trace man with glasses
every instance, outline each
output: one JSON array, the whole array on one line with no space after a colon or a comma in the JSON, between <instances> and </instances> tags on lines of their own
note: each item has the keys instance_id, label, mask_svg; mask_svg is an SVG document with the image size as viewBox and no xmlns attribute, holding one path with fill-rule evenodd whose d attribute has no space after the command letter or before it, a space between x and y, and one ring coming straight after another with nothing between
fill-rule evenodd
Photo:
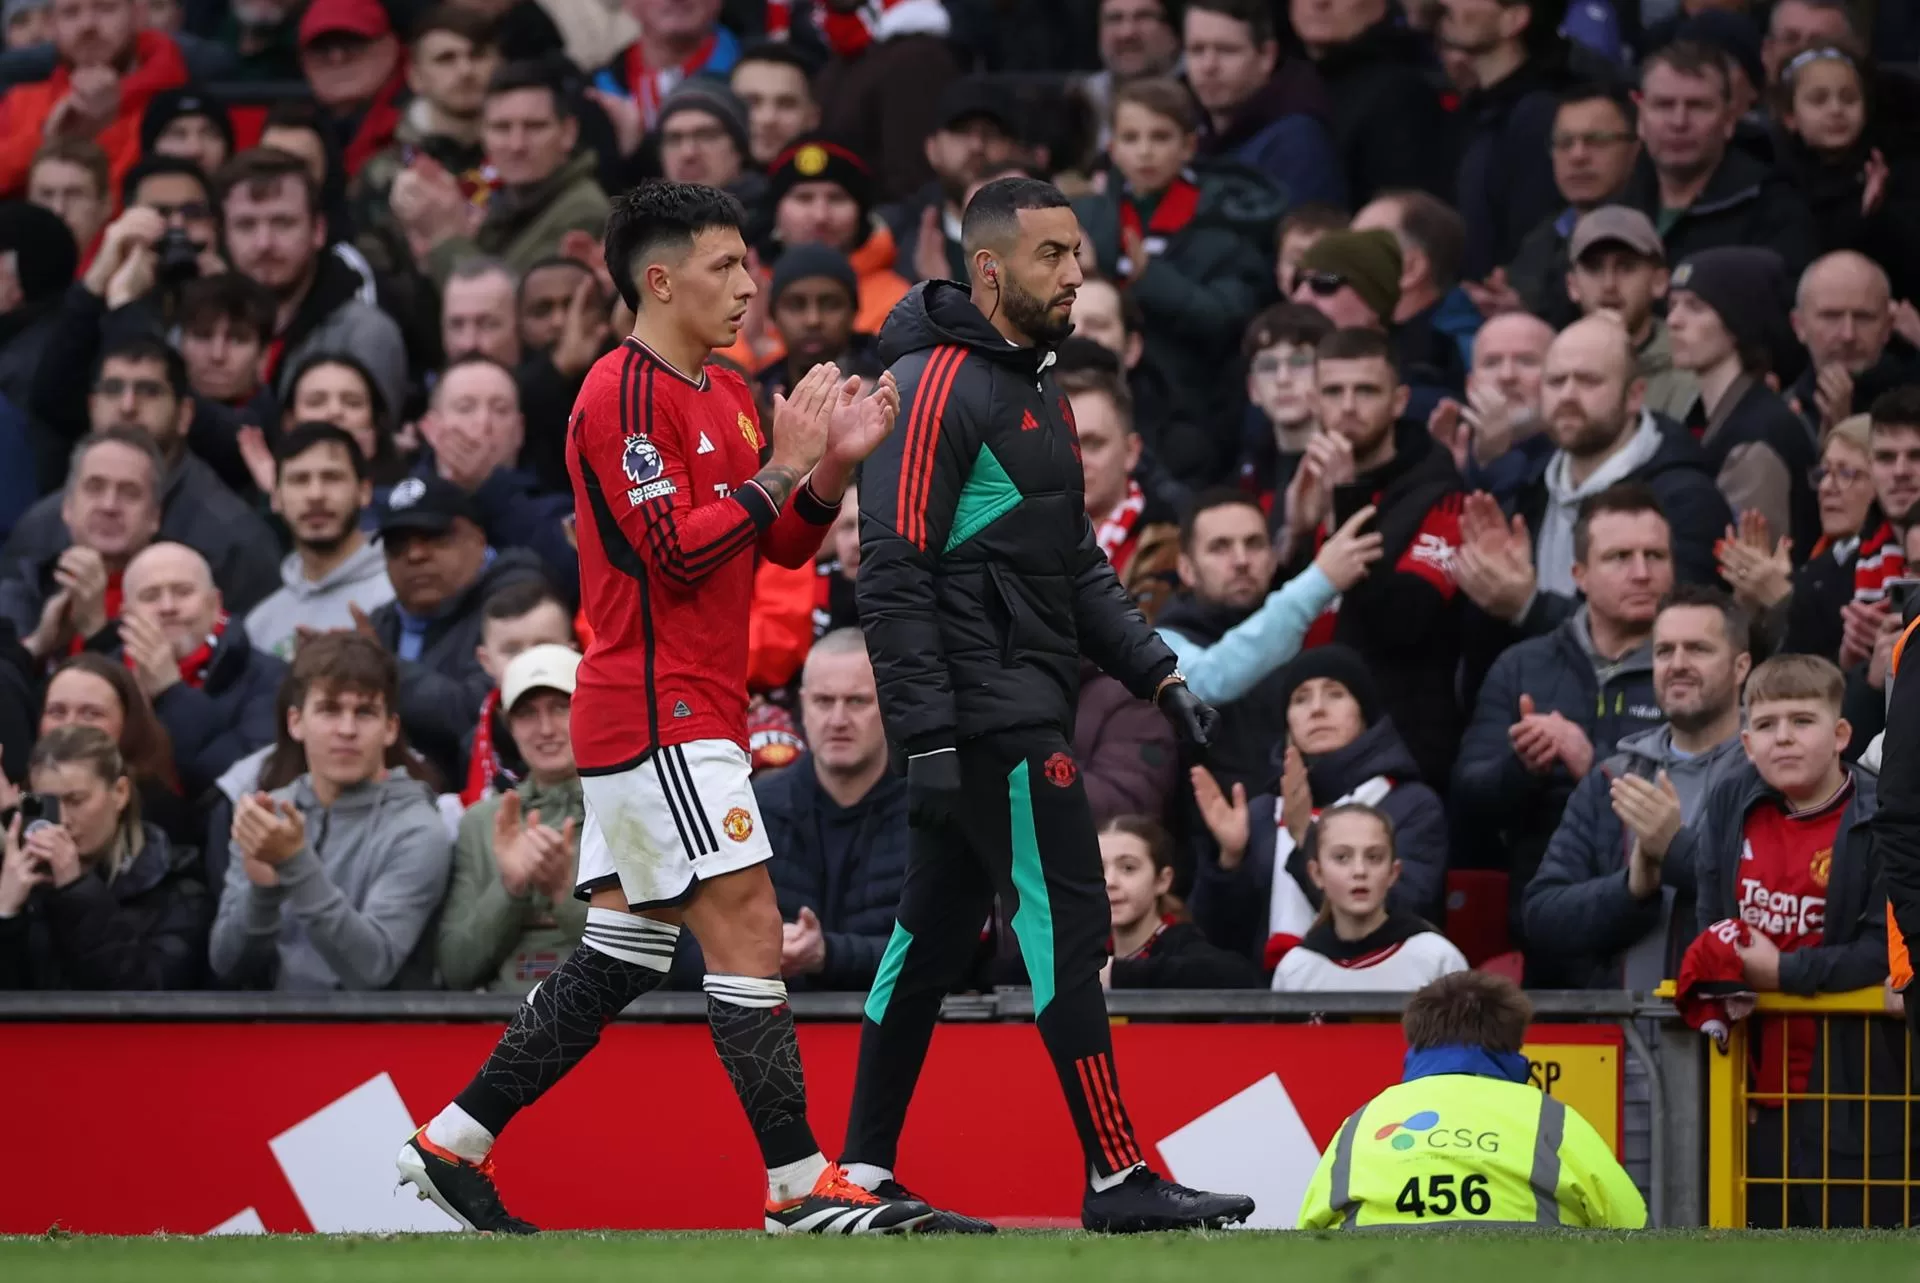
<instances>
[{"instance_id":1,"label":"man with glasses","mask_svg":"<svg viewBox=\"0 0 1920 1283\"><path fill-rule=\"evenodd\" d=\"M1567 208L1538 224L1523 240L1508 267L1485 286L1468 286L1485 312L1525 309L1561 329L1581 315L1567 293L1568 241L1581 217L1604 203L1625 184L1639 155L1633 103L1617 91L1595 84L1569 89L1562 95L1549 140L1555 185Z\"/></svg>"},{"instance_id":2,"label":"man with glasses","mask_svg":"<svg viewBox=\"0 0 1920 1283\"><path fill-rule=\"evenodd\" d=\"M1332 231L1321 237L1301 257L1290 299L1313 307L1325 315L1335 328L1358 328L1386 332L1399 305L1403 260L1398 240L1390 230Z\"/></svg>"},{"instance_id":3,"label":"man with glasses","mask_svg":"<svg viewBox=\"0 0 1920 1283\"><path fill-rule=\"evenodd\" d=\"M659 139L660 162L664 176L672 181L699 183L728 189L744 199L752 194L739 188L751 147L747 109L725 84L707 79L688 79L670 93L661 108L655 131ZM762 185L756 174L753 186Z\"/></svg>"},{"instance_id":4,"label":"man with glasses","mask_svg":"<svg viewBox=\"0 0 1920 1283\"><path fill-rule=\"evenodd\" d=\"M1717 49L1682 40L1647 57L1642 69L1638 131L1646 152L1621 193L1621 202L1643 211L1654 223L1665 243L1668 261L1677 263L1705 249L1735 245L1772 248L1795 277L1814 258L1819 238L1804 196L1786 179L1740 148L1729 147L1738 120L1725 55Z\"/></svg>"},{"instance_id":5,"label":"man with glasses","mask_svg":"<svg viewBox=\"0 0 1920 1283\"><path fill-rule=\"evenodd\" d=\"M187 433L196 412L184 359L155 335L139 333L110 343L98 362L85 403L91 433L139 433L157 450L161 464L159 538L188 545L204 557L229 608L237 613L251 608L278 587L277 542L263 520L222 482L217 472L187 449ZM46 565L74 542L63 512L64 495L55 492L40 501L18 522L0 555L5 564Z\"/></svg>"},{"instance_id":6,"label":"man with glasses","mask_svg":"<svg viewBox=\"0 0 1920 1283\"><path fill-rule=\"evenodd\" d=\"M1317 308L1291 302L1274 305L1251 321L1242 344L1247 364L1247 396L1251 415L1260 422L1249 425L1240 476L1268 505L1270 527L1277 535L1286 513L1281 500L1306 452L1307 444L1317 430L1315 368L1317 344L1334 326Z\"/></svg>"}]
</instances>

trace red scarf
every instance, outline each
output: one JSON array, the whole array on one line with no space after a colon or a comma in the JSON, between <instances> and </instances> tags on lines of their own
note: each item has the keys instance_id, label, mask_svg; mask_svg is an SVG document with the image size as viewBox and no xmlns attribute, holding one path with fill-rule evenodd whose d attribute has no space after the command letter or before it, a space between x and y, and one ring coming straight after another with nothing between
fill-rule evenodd
<instances>
[{"instance_id":1,"label":"red scarf","mask_svg":"<svg viewBox=\"0 0 1920 1283\"><path fill-rule=\"evenodd\" d=\"M1126 496L1100 521L1096 533L1097 543L1111 564L1117 576L1124 578L1129 563L1137 548L1139 535L1138 524L1144 508L1144 494L1138 483L1129 479Z\"/></svg>"},{"instance_id":2,"label":"red scarf","mask_svg":"<svg viewBox=\"0 0 1920 1283\"><path fill-rule=\"evenodd\" d=\"M1162 195L1149 220L1143 225L1132 195L1127 193L1119 203L1119 214L1123 231L1143 237L1143 249L1150 256L1164 253L1169 239L1190 223L1197 210L1200 193L1189 172L1183 172L1172 181ZM1116 265L1123 279L1130 278L1139 268L1123 255Z\"/></svg>"},{"instance_id":3,"label":"red scarf","mask_svg":"<svg viewBox=\"0 0 1920 1283\"><path fill-rule=\"evenodd\" d=\"M468 776L460 797L463 807L470 807L489 794L497 777L505 772L494 746L494 725L501 698L500 690L496 687L483 702L470 756Z\"/></svg>"},{"instance_id":4,"label":"red scarf","mask_svg":"<svg viewBox=\"0 0 1920 1283\"><path fill-rule=\"evenodd\" d=\"M656 123L659 108L665 97L685 79L698 74L712 56L718 39L717 32L710 32L689 57L674 67L655 70L646 66L641 42L637 41L627 49L625 57L625 75L632 96L641 109L642 117L649 129Z\"/></svg>"},{"instance_id":5,"label":"red scarf","mask_svg":"<svg viewBox=\"0 0 1920 1283\"><path fill-rule=\"evenodd\" d=\"M107 583L103 593L103 606L109 623L118 620L124 603L122 573L117 571L109 571ZM86 648L87 638L75 636L70 646L69 655L79 655Z\"/></svg>"},{"instance_id":6,"label":"red scarf","mask_svg":"<svg viewBox=\"0 0 1920 1283\"><path fill-rule=\"evenodd\" d=\"M407 85L406 60L404 54L393 75L377 94L365 113L355 135L346 148L343 159L345 172L349 178L354 177L371 157L391 144L402 118L399 100Z\"/></svg>"},{"instance_id":7,"label":"red scarf","mask_svg":"<svg viewBox=\"0 0 1920 1283\"><path fill-rule=\"evenodd\" d=\"M1890 523L1883 523L1863 540L1856 555L1854 578L1854 601L1877 602L1886 599L1886 583L1905 576L1907 567L1901 536Z\"/></svg>"},{"instance_id":8,"label":"red scarf","mask_svg":"<svg viewBox=\"0 0 1920 1283\"><path fill-rule=\"evenodd\" d=\"M178 661L180 682L192 689L203 689L215 653L228 625L229 616L222 610L216 616L210 631L193 651ZM123 663L131 672L135 665L131 656L123 654ZM117 610L112 613L117 617Z\"/></svg>"}]
</instances>

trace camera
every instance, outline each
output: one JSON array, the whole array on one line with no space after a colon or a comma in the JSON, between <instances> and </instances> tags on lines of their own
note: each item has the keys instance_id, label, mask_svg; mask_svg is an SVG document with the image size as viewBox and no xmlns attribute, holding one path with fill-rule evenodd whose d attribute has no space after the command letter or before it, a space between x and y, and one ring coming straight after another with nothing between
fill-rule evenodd
<instances>
[{"instance_id":1,"label":"camera","mask_svg":"<svg viewBox=\"0 0 1920 1283\"><path fill-rule=\"evenodd\" d=\"M17 811L22 819L22 836L30 835L41 827L56 827L61 823L59 801L56 796L31 792L21 793Z\"/></svg>"},{"instance_id":2,"label":"camera","mask_svg":"<svg viewBox=\"0 0 1920 1283\"><path fill-rule=\"evenodd\" d=\"M185 230L177 227L169 227L155 244L157 261L156 278L163 285L176 285L198 278L200 250L189 237Z\"/></svg>"}]
</instances>

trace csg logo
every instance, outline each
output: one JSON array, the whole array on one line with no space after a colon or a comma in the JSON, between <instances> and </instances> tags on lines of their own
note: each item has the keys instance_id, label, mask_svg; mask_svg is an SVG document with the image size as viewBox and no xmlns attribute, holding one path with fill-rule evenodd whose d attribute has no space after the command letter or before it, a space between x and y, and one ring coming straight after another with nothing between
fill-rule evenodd
<instances>
[{"instance_id":1,"label":"csg logo","mask_svg":"<svg viewBox=\"0 0 1920 1283\"><path fill-rule=\"evenodd\" d=\"M1410 1115L1405 1121L1387 1124L1376 1132L1374 1140L1388 1140L1393 1149L1405 1151L1423 1143L1429 1149L1475 1149L1487 1153L1499 1153L1499 1138L1496 1132L1476 1132L1469 1127L1441 1128L1438 1111L1423 1110Z\"/></svg>"}]
</instances>

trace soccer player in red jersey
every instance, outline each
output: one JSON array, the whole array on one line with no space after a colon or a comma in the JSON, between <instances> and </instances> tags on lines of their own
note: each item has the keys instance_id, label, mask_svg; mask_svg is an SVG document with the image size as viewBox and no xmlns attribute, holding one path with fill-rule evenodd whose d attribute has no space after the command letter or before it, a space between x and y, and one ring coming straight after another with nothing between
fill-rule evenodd
<instances>
[{"instance_id":1,"label":"soccer player in red jersey","mask_svg":"<svg viewBox=\"0 0 1920 1283\"><path fill-rule=\"evenodd\" d=\"M587 805L575 892L591 904L581 946L529 996L475 1079L400 1151L401 1177L469 1228L529 1233L533 1227L505 1211L491 1177L490 1149L503 1127L592 1050L608 1020L665 979L683 923L703 947L711 1035L757 1137L768 1172L767 1230L875 1234L919 1227L934 1215L917 1199L882 1199L853 1184L821 1154L808 1125L803 1075L781 971L781 920L765 863L771 855L750 781L746 728L747 627L755 554L793 568L811 564L856 467L891 431L899 400L890 375L867 398L830 363L814 367L775 408L769 443L743 380L707 358L734 341L756 287L745 265L744 213L730 195L697 185L655 181L617 200L606 233L606 261L636 319L632 336L590 370L569 425L568 462L573 481L585 612L595 638L578 671L572 737Z\"/></svg>"}]
</instances>

